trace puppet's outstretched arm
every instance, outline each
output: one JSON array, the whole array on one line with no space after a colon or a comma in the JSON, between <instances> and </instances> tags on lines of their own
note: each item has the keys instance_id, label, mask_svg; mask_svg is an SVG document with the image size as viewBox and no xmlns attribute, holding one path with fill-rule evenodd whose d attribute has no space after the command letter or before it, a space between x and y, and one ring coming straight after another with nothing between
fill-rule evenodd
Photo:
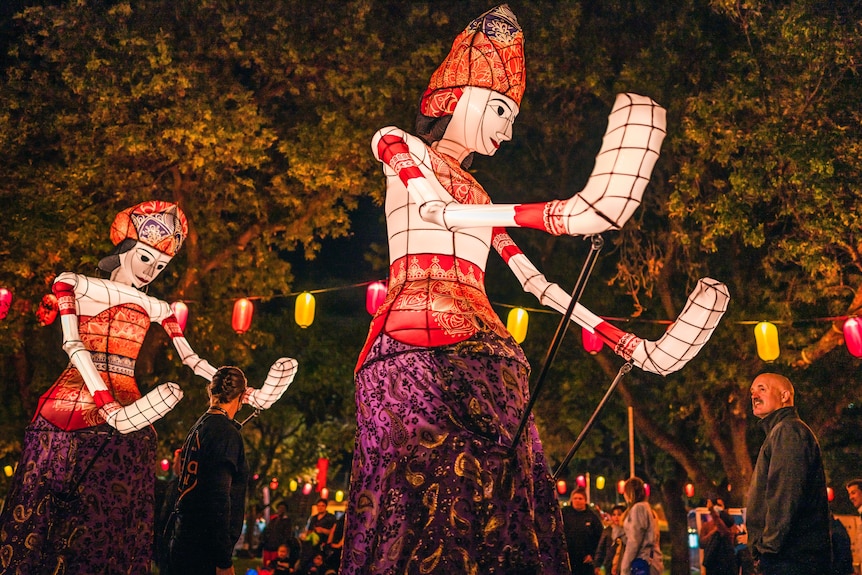
<instances>
[{"instance_id":1,"label":"puppet's outstretched arm","mask_svg":"<svg viewBox=\"0 0 862 575\"><path fill-rule=\"evenodd\" d=\"M420 215L424 220L435 223L451 231L474 227L526 227L544 230L555 235L590 235L621 228L639 206L666 132L665 110L648 97L632 94L619 94L613 107L606 132L592 173L584 189L568 199L529 204L491 205L464 205L453 200L435 180L422 141L396 128L384 128L377 133L372 141L373 152L404 184L418 206Z\"/></svg>"},{"instance_id":2,"label":"puppet's outstretched arm","mask_svg":"<svg viewBox=\"0 0 862 575\"><path fill-rule=\"evenodd\" d=\"M594 314L580 303L576 303L570 319L576 323L598 334L619 356L631 361L640 369L661 375L667 375L680 369L697 354L710 337L727 308L729 296L726 286L715 280L704 278L699 281L681 314L660 339L654 342L642 339L631 333L624 332ZM566 313L572 297L555 284L548 281L519 249L503 229L495 229L493 244L523 286L524 290L535 295L541 303L562 313Z\"/></svg>"},{"instance_id":3,"label":"puppet's outstretched arm","mask_svg":"<svg viewBox=\"0 0 862 575\"><path fill-rule=\"evenodd\" d=\"M93 397L100 413L107 423L122 433L127 433L141 429L162 417L175 406L182 397L182 392L177 384L170 382L160 385L130 405L122 406L117 402L105 384L80 336L77 303L77 293L86 294L89 287L89 281L86 277L64 271L54 280L53 291L58 299L63 335L63 348L80 374L87 389Z\"/></svg>"},{"instance_id":4,"label":"puppet's outstretched arm","mask_svg":"<svg viewBox=\"0 0 862 575\"><path fill-rule=\"evenodd\" d=\"M264 382L260 389L248 388L243 396L242 402L247 404L257 409L267 409L280 398L294 379L298 366L296 359L284 357L279 359L272 365Z\"/></svg>"}]
</instances>

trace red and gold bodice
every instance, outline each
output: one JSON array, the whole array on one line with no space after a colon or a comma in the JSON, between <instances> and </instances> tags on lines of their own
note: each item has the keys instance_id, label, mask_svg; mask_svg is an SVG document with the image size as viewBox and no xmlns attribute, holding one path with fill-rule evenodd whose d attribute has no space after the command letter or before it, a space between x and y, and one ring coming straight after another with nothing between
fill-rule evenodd
<instances>
[{"instance_id":1,"label":"red and gold bodice","mask_svg":"<svg viewBox=\"0 0 862 575\"><path fill-rule=\"evenodd\" d=\"M400 342L423 347L436 347L465 341L480 330L490 330L508 338L508 332L491 306L484 288L485 273L481 265L453 254L433 253L434 246L419 246L425 250L415 249L390 264L387 297L373 318L366 343L360 356L357 369L361 366L375 338L381 331ZM429 156L437 179L457 202L467 204L488 204L490 200L486 193L473 177L459 166L456 160L429 150Z\"/></svg>"},{"instance_id":2,"label":"red and gold bodice","mask_svg":"<svg viewBox=\"0 0 862 575\"><path fill-rule=\"evenodd\" d=\"M141 394L134 378L135 363L151 322L150 318L141 306L132 304L123 304L109 308L93 317L79 316L79 333L85 348L89 350L94 364L112 396L122 405L127 405L140 398ZM63 372L51 388L41 397L36 415L40 415L64 430L75 430L104 423L104 419L98 414L98 409L77 368L70 364Z\"/></svg>"}]
</instances>

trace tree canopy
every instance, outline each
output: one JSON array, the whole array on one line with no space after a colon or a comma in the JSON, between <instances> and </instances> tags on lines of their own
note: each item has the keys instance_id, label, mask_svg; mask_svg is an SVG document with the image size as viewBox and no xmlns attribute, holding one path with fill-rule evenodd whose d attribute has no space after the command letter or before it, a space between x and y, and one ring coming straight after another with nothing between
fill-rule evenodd
<instances>
[{"instance_id":1,"label":"tree canopy","mask_svg":"<svg viewBox=\"0 0 862 575\"><path fill-rule=\"evenodd\" d=\"M375 129L392 124L411 129L425 83L463 26L492 5L481 1L417 1L173 0L21 2L5 3L0 24L0 150L0 202L5 216L0 241L0 283L14 293L14 307L0 325L0 377L7 399L0 408L0 459L14 465L25 426L38 399L66 363L58 326L39 326L33 312L59 271L95 274L97 261L111 250L107 229L116 211L150 198L178 202L188 215L191 231L182 251L150 288L159 298L189 302L189 343L213 364L235 363L260 382L273 359L288 354L301 362L297 380L279 404L246 426L251 462L260 478L302 476L321 454L337 462L332 472L346 477L353 432L352 370L368 324L360 288L320 293L316 323L303 331L291 321L296 291L362 284L385 275L386 252L380 206L384 182L367 146ZM634 372L626 376L564 476L586 471L620 478L628 473L626 406L632 406L637 434L637 473L656 484L673 527L673 574L686 572L684 482L692 481L702 496L722 494L741 506L760 436L749 415L747 387L759 371L780 371L796 384L801 412L822 440L830 481L837 485L860 471L859 361L843 347L842 320L862 311L859 194L862 121L858 100L862 7L850 2L754 0L749 2L539 0L510 4L526 32L527 90L513 140L493 158L478 158L471 170L498 203L569 197L587 180L615 93L629 91L649 95L668 109L668 135L642 207L620 232L606 234L607 245L582 299L587 306L641 336L654 340L678 313L697 277L711 276L729 285L732 307L709 344L683 371L665 378ZM623 362L606 351L588 357L571 329L534 410L551 462L560 462ZM177 380L187 396L156 428L167 456L203 407L203 385L178 362L165 335L153 328L136 369L141 388ZM587 242L513 229L512 235L552 281L571 288L587 251ZM537 307L500 262L491 261L488 290L501 315L513 304ZM534 312L525 349L537 373L559 316ZM756 356L752 325L763 318L779 323L782 351L776 363L767 366ZM255 296L255 327L241 336L230 330L230 310L236 297Z\"/></svg>"}]
</instances>

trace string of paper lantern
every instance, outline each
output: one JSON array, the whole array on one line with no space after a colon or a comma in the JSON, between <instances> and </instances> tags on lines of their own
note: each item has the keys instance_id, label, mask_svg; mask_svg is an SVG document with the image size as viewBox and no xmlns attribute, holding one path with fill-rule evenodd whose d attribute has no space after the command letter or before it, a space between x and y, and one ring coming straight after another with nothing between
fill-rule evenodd
<instances>
[{"instance_id":1,"label":"string of paper lantern","mask_svg":"<svg viewBox=\"0 0 862 575\"><path fill-rule=\"evenodd\" d=\"M792 322L772 321L735 321L739 325L754 325L754 335L758 356L765 362L775 361L780 354L778 323L842 322L842 332L846 348L853 357L862 359L862 318L852 315L796 320ZM366 311L373 316L385 300L387 291L386 282L380 280L271 296L267 299L296 297L294 316L297 325L305 329L313 324L316 307L315 294L366 287ZM510 308L507 318L507 328L519 344L526 340L530 313L557 313L551 310L532 308L494 302L497 307ZM234 301L231 326L240 335L250 329L254 312L253 299L264 299L263 296L247 296ZM56 319L58 308L56 297L48 293L41 301L36 311L37 320L42 325L50 325ZM589 354L598 354L605 345L600 337L586 328L581 328L582 346ZM188 301L176 301L171 304L171 308L181 328L185 330L189 314ZM8 288L0 288L0 320L7 318L13 299L13 293ZM602 316L605 320L617 323L635 322L671 325L670 320L654 320Z\"/></svg>"}]
</instances>

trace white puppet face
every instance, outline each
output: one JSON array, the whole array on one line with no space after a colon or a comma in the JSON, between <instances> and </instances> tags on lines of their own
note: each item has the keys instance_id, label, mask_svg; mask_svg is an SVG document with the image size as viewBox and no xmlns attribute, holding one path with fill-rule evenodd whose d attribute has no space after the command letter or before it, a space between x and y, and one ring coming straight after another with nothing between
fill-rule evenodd
<instances>
[{"instance_id":1,"label":"white puppet face","mask_svg":"<svg viewBox=\"0 0 862 575\"><path fill-rule=\"evenodd\" d=\"M120 254L120 266L113 272L111 279L117 282L130 285L136 288L141 288L152 282L173 258L142 242L137 242L131 250Z\"/></svg>"},{"instance_id":2,"label":"white puppet face","mask_svg":"<svg viewBox=\"0 0 862 575\"><path fill-rule=\"evenodd\" d=\"M470 151L489 156L494 155L502 143L512 139L512 125L519 111L517 103L509 97L488 89L468 86L464 88L444 137L459 143Z\"/></svg>"}]
</instances>

